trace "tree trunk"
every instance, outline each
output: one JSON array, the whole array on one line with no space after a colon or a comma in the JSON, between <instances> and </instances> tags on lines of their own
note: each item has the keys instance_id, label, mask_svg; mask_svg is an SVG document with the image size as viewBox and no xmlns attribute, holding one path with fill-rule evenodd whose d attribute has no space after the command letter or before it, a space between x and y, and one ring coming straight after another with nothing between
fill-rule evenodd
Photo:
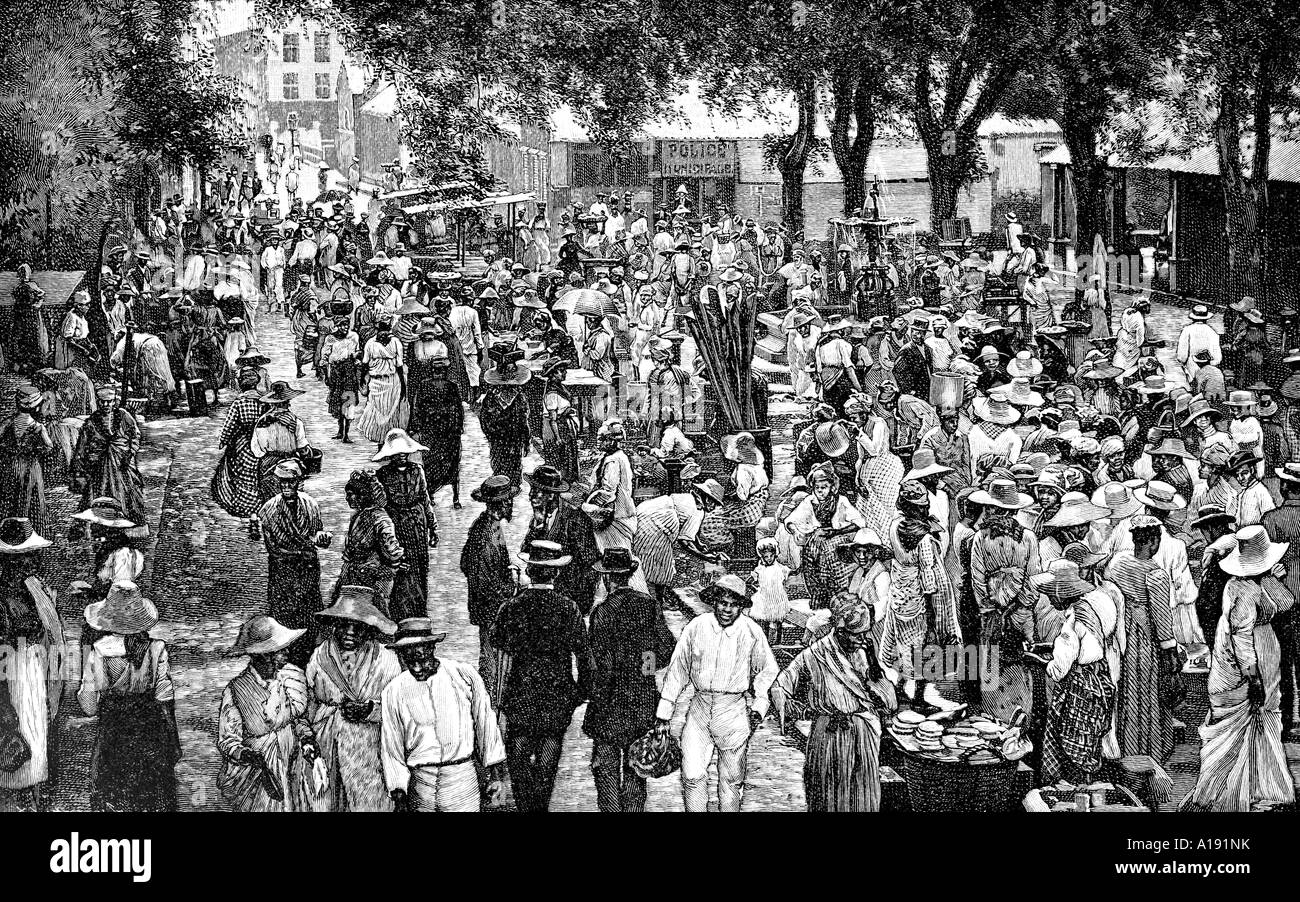
<instances>
[{"instance_id":1,"label":"tree trunk","mask_svg":"<svg viewBox=\"0 0 1300 902\"><path fill-rule=\"evenodd\" d=\"M930 207L930 229L937 232L940 221L956 218L958 196L963 179L956 166L949 157L940 157L936 160L936 154L928 152L928 168L931 194Z\"/></svg>"},{"instance_id":2,"label":"tree trunk","mask_svg":"<svg viewBox=\"0 0 1300 902\"><path fill-rule=\"evenodd\" d=\"M874 107L875 84L866 73L843 73L834 79L835 110L830 130L830 144L833 156L841 173L843 185L843 213L845 217L862 216L867 196L865 172L876 129L876 117ZM849 131L856 124L856 134L850 140Z\"/></svg>"},{"instance_id":3,"label":"tree trunk","mask_svg":"<svg viewBox=\"0 0 1300 902\"><path fill-rule=\"evenodd\" d=\"M815 142L816 112L815 79L809 77L802 79L795 93L798 121L795 132L789 137L778 165L782 180L782 204L783 218L792 237L801 236L804 229L804 198L803 183L805 170Z\"/></svg>"},{"instance_id":4,"label":"tree trunk","mask_svg":"<svg viewBox=\"0 0 1300 902\"><path fill-rule=\"evenodd\" d=\"M1220 169L1220 183L1225 205L1225 239L1226 261L1223 290L1225 303L1235 302L1245 295L1255 296L1261 309L1267 309L1260 282L1260 240L1258 232L1258 210L1255 188L1244 175L1240 154L1240 127L1238 95L1225 93L1221 90L1220 112L1214 124L1214 134ZM1221 88L1236 87L1230 82Z\"/></svg>"}]
</instances>

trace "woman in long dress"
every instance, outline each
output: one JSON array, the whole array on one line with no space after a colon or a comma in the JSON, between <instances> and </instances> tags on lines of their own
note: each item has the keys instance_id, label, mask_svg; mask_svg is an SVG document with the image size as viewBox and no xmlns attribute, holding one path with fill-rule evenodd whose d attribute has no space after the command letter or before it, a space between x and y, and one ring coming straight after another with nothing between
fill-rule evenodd
<instances>
[{"instance_id":1,"label":"woman in long dress","mask_svg":"<svg viewBox=\"0 0 1300 902\"><path fill-rule=\"evenodd\" d=\"M15 715L19 732L30 750L29 759L13 770L0 771L0 799L12 793L21 807L42 810L42 787L50 777L50 727L58 710L63 683L50 664L51 649L62 644L62 628L53 607L53 595L37 576L40 552L53 544L32 530L31 524L12 518L0 521L0 640L5 650L5 679L0 682L0 704L7 703Z\"/></svg>"},{"instance_id":2,"label":"woman in long dress","mask_svg":"<svg viewBox=\"0 0 1300 902\"><path fill-rule=\"evenodd\" d=\"M891 451L890 431L878 398L869 411L861 400L855 397L846 403L846 410L858 426L856 482L859 488L857 504L865 520L865 524L883 536L895 517L898 492L905 470L901 459Z\"/></svg>"},{"instance_id":3,"label":"woman in long dress","mask_svg":"<svg viewBox=\"0 0 1300 902\"><path fill-rule=\"evenodd\" d=\"M143 494L143 478L138 468L137 457L141 441L141 432L138 422L129 410L115 406L116 394L112 387L105 387L96 392L100 407L86 419L79 433L70 468L70 475L75 490L80 489L81 497L80 509L89 508L94 499L107 496L116 499L126 511L128 518L138 525L145 522L146 512Z\"/></svg>"},{"instance_id":4,"label":"woman in long dress","mask_svg":"<svg viewBox=\"0 0 1300 902\"><path fill-rule=\"evenodd\" d=\"M1101 276L1094 273L1090 280L1090 286L1084 293L1083 304L1089 315L1091 326L1088 336L1090 340L1106 338L1110 337L1110 326L1106 295Z\"/></svg>"},{"instance_id":5,"label":"woman in long dress","mask_svg":"<svg viewBox=\"0 0 1300 902\"><path fill-rule=\"evenodd\" d=\"M449 377L452 355L446 344L429 329L436 327L438 335L445 336L448 332L434 321L426 318L421 339L414 344L407 359L410 400L410 420L408 431L413 439L428 448L420 457L430 497L445 485L451 485L453 507L459 510L459 472L461 460L464 411L460 389Z\"/></svg>"},{"instance_id":6,"label":"woman in long dress","mask_svg":"<svg viewBox=\"0 0 1300 902\"><path fill-rule=\"evenodd\" d=\"M404 552L405 567L396 574L389 609L391 617L395 622L410 617L427 617L429 562L429 548L438 542L437 523L423 468L409 460L408 454L427 453L428 448L414 441L401 428L389 431L382 449L374 456L373 461L386 461L376 475L387 497L386 511L391 519L399 542Z\"/></svg>"},{"instance_id":7,"label":"woman in long dress","mask_svg":"<svg viewBox=\"0 0 1300 902\"><path fill-rule=\"evenodd\" d=\"M365 407L356 421L357 431L380 446L391 428L403 428L407 425L408 415L403 405L405 390L405 356L401 342L393 336L388 319L381 319L376 324L376 336L365 344L362 363L366 369L366 386L368 393Z\"/></svg>"},{"instance_id":8,"label":"woman in long dress","mask_svg":"<svg viewBox=\"0 0 1300 902\"><path fill-rule=\"evenodd\" d=\"M723 439L723 457L736 464L732 477L734 493L723 506L709 517L705 529L720 528L728 532L755 527L763 517L770 494L770 481L765 468L763 454L757 447L753 435L746 431Z\"/></svg>"},{"instance_id":9,"label":"woman in long dress","mask_svg":"<svg viewBox=\"0 0 1300 902\"><path fill-rule=\"evenodd\" d=\"M13 290L13 303L8 362L15 372L28 374L45 367L51 351L50 340L42 309L45 292L32 279L32 268L24 263L18 270L19 285Z\"/></svg>"},{"instance_id":10,"label":"woman in long dress","mask_svg":"<svg viewBox=\"0 0 1300 902\"><path fill-rule=\"evenodd\" d=\"M288 661L288 649L306 630L286 628L270 617L258 616L245 623L230 653L249 655L249 666L228 683L222 695L217 720L217 746L222 758L217 782L222 794L235 810L247 812L301 811L310 807L314 788L309 781L314 761L319 754L308 715L309 697L305 671Z\"/></svg>"},{"instance_id":11,"label":"woman in long dress","mask_svg":"<svg viewBox=\"0 0 1300 902\"><path fill-rule=\"evenodd\" d=\"M840 491L840 483L832 465L822 464L812 470L808 479L812 494L803 500L786 521L787 528L801 549L801 571L810 596L810 605L814 610L828 607L835 595L847 589L857 565L836 553L836 549L851 542L852 536L866 524L864 516Z\"/></svg>"},{"instance_id":12,"label":"woman in long dress","mask_svg":"<svg viewBox=\"0 0 1300 902\"><path fill-rule=\"evenodd\" d=\"M1198 783L1182 803L1179 810L1238 811L1295 803L1295 792L1282 739L1280 680L1281 649L1271 621L1294 606L1295 598L1273 572L1290 543L1272 543L1263 527L1256 524L1237 532L1237 547L1219 563L1221 568L1231 575L1224 592L1223 611L1217 629L1208 685L1210 707L1204 725L1200 726L1201 756Z\"/></svg>"},{"instance_id":13,"label":"woman in long dress","mask_svg":"<svg viewBox=\"0 0 1300 902\"><path fill-rule=\"evenodd\" d=\"M350 587L335 605L316 615L329 631L324 641L316 647L305 671L313 703L311 707L312 728L329 776L326 792L312 806L318 810L343 811L393 811L393 805L384 783L380 747L382 691L402 670L397 654L383 644L383 638L396 632L396 625L374 606L372 592L361 587Z\"/></svg>"},{"instance_id":14,"label":"woman in long dress","mask_svg":"<svg viewBox=\"0 0 1300 902\"><path fill-rule=\"evenodd\" d=\"M1140 297L1134 299L1129 308L1122 314L1112 364L1123 372L1127 372L1137 366L1141 353L1142 346L1146 340L1146 326L1145 315L1150 309L1150 304Z\"/></svg>"},{"instance_id":15,"label":"woman in long dress","mask_svg":"<svg viewBox=\"0 0 1300 902\"><path fill-rule=\"evenodd\" d=\"M946 706L915 668L931 635L941 647L956 647L961 645L961 633L957 615L957 594L950 577L944 567L933 518L929 516L927 492L919 482L908 482L900 492L898 507L901 515L888 529L886 540L893 555L890 571L890 597L881 634L880 662L885 667L898 672L905 694L910 698L941 707Z\"/></svg>"},{"instance_id":16,"label":"woman in long dress","mask_svg":"<svg viewBox=\"0 0 1300 902\"><path fill-rule=\"evenodd\" d=\"M552 360L541 374L547 380L542 405L542 455L545 462L559 470L570 484L579 478L579 414L564 383L568 368L567 362L562 360Z\"/></svg>"},{"instance_id":17,"label":"woman in long dress","mask_svg":"<svg viewBox=\"0 0 1300 902\"><path fill-rule=\"evenodd\" d=\"M148 633L158 620L157 610L132 582L115 583L105 600L87 605L82 643L89 649L77 698L85 714L99 719L91 765L91 805L113 811L175 811L177 807L175 768L181 756L174 706L174 691L165 644Z\"/></svg>"},{"instance_id":18,"label":"woman in long dress","mask_svg":"<svg viewBox=\"0 0 1300 902\"><path fill-rule=\"evenodd\" d=\"M1105 572L1105 578L1120 588L1126 603L1123 619L1127 633L1116 705L1116 731L1121 755L1147 755L1161 763L1174 747L1173 715L1166 707L1160 691L1161 684L1177 664L1177 643L1174 637L1170 578L1165 569L1152 559L1158 549L1161 530L1159 521L1152 517L1140 515L1131 519L1133 550L1116 552Z\"/></svg>"},{"instance_id":19,"label":"woman in long dress","mask_svg":"<svg viewBox=\"0 0 1300 902\"><path fill-rule=\"evenodd\" d=\"M43 395L34 388L20 388L15 398L17 410L14 416L0 431L0 516L28 518L37 533L44 533L48 525L44 477L44 458L54 447L49 431L35 412L42 402Z\"/></svg>"}]
</instances>

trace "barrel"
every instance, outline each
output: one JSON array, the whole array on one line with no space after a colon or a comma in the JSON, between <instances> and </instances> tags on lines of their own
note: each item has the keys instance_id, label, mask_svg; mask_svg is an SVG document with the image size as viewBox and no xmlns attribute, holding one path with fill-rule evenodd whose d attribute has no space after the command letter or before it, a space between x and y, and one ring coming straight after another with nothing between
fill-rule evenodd
<instances>
[{"instance_id":1,"label":"barrel","mask_svg":"<svg viewBox=\"0 0 1300 902\"><path fill-rule=\"evenodd\" d=\"M188 379L184 383L187 404L190 416L205 416L208 409L206 388L205 381L201 379Z\"/></svg>"}]
</instances>

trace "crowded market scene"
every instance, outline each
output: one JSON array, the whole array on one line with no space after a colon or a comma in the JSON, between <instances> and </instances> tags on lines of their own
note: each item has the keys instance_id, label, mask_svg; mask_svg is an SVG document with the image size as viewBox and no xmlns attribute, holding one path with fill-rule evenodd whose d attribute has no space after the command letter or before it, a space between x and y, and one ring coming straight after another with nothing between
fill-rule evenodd
<instances>
[{"instance_id":1,"label":"crowded market scene","mask_svg":"<svg viewBox=\"0 0 1300 902\"><path fill-rule=\"evenodd\" d=\"M861 165L838 153L844 102L814 115L809 139L826 147L816 178L789 135L778 166L763 156L770 124L719 111L714 81L677 86L678 117L646 118L627 152L613 153L578 105L493 136L482 168L455 178L428 157L437 125L411 112L410 87L361 64L364 11L266 24L291 4L180 4L210 6L213 77L266 90L226 112L246 125L213 157L134 172L131 193L83 199L5 221L0 308L0 618L6 662L0 694L0 811L440 812L445 811L1259 812L1295 809L1300 528L1300 301L1282 273L1300 234L1288 205L1300 175L1255 150L1253 234L1243 235L1218 186L1232 154L1209 141L1180 157L1141 158L1082 145L1062 112L995 95L991 75L970 90L991 108L953 133L984 174L949 180L928 114L890 98L916 128L854 125ZM1115 87L1109 116L1178 102ZM1053 56L1054 91L1079 74Z\"/></svg>"}]
</instances>

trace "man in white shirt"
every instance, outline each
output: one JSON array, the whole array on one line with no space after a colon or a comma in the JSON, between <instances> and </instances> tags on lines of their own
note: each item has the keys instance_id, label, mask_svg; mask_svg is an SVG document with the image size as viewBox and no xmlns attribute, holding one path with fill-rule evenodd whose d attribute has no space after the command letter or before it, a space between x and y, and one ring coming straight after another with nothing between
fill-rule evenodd
<instances>
[{"instance_id":1,"label":"man in white shirt","mask_svg":"<svg viewBox=\"0 0 1300 902\"><path fill-rule=\"evenodd\" d=\"M460 302L450 311L449 322L460 346L468 381L471 388L471 397L466 399L471 404L477 400L477 389L480 383L481 367L480 363L482 350L485 346L479 314L473 298L466 295L460 298Z\"/></svg>"},{"instance_id":2,"label":"man in white shirt","mask_svg":"<svg viewBox=\"0 0 1300 902\"><path fill-rule=\"evenodd\" d=\"M261 254L260 261L265 277L268 307L268 311L282 310L284 306L284 293L283 278L286 260L282 237L271 237Z\"/></svg>"},{"instance_id":3,"label":"man in white shirt","mask_svg":"<svg viewBox=\"0 0 1300 902\"><path fill-rule=\"evenodd\" d=\"M750 618L741 616L742 609L753 604L743 579L727 573L701 594L715 607L713 613L699 616L685 626L666 672L657 713L657 732L666 735L677 699L688 684L694 689L681 738L682 756L681 778L686 811L707 811L708 765L716 747L718 755L718 798L720 811L739 811L747 769L747 752L750 739L768 711L770 689L779 671L764 631Z\"/></svg>"},{"instance_id":4,"label":"man in white shirt","mask_svg":"<svg viewBox=\"0 0 1300 902\"><path fill-rule=\"evenodd\" d=\"M1209 308L1202 304L1196 304L1188 315L1191 322L1181 330L1178 341L1176 356L1186 375L1189 386L1193 383L1194 378L1202 364L1197 358L1198 352L1207 351L1210 355L1209 363L1216 367L1220 365L1222 358L1220 335L1207 322L1211 316Z\"/></svg>"},{"instance_id":5,"label":"man in white shirt","mask_svg":"<svg viewBox=\"0 0 1300 902\"><path fill-rule=\"evenodd\" d=\"M436 658L436 646L447 634L433 632L431 619L413 618L402 621L392 645L401 659L405 671L388 684L382 694L381 756L385 783L397 811L441 812L446 811L479 811L481 806L476 760L488 771L488 802L497 801L503 787L505 750L485 684L475 670L456 661Z\"/></svg>"},{"instance_id":6,"label":"man in white shirt","mask_svg":"<svg viewBox=\"0 0 1300 902\"><path fill-rule=\"evenodd\" d=\"M393 272L396 282L400 285L408 280L412 262L405 245L399 242L395 247L394 254L389 263L389 267Z\"/></svg>"}]
</instances>

